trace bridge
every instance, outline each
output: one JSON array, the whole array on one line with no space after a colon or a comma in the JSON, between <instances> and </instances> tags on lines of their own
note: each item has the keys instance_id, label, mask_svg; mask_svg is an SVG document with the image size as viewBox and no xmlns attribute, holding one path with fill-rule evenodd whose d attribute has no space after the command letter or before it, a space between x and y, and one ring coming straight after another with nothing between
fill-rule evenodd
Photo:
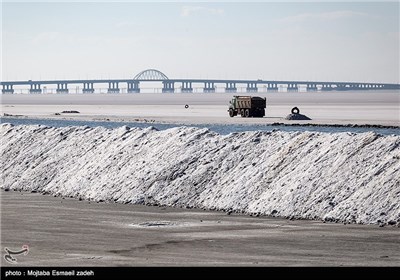
<instances>
[{"instance_id":1,"label":"bridge","mask_svg":"<svg viewBox=\"0 0 400 280\"><path fill-rule=\"evenodd\" d=\"M120 93L125 90L128 93L140 93L141 89L140 85L147 82L159 82L162 84L161 91L164 93L172 93L176 92L189 93L194 92L195 84L200 92L209 93L216 92L217 86L225 92L232 93L239 92L239 88L248 93L265 92L276 92L280 91L297 92L301 88L308 92L313 91L338 91L361 90L400 90L400 84L376 83L354 82L341 82L299 81L256 80L218 79L174 79L168 78L165 74L158 70L154 69L148 69L139 73L131 79L102 79L72 80L16 81L4 81L0 82L2 89L2 94L15 94L18 87L21 93L25 90L31 94L48 93L43 90L49 85L54 88L55 93L70 93L71 85L80 85L81 89L79 93L95 93L99 85L107 85L107 93Z\"/></svg>"}]
</instances>

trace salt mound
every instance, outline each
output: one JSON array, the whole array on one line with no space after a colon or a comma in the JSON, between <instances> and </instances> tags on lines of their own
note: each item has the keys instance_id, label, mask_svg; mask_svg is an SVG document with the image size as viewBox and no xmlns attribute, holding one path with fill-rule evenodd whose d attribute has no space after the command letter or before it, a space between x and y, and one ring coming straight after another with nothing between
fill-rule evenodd
<instances>
[{"instance_id":1,"label":"salt mound","mask_svg":"<svg viewBox=\"0 0 400 280\"><path fill-rule=\"evenodd\" d=\"M285 119L288 120L310 120L312 119L302 114L290 114L286 116Z\"/></svg>"},{"instance_id":2,"label":"salt mound","mask_svg":"<svg viewBox=\"0 0 400 280\"><path fill-rule=\"evenodd\" d=\"M372 132L359 134L347 133L289 132L276 131L270 132L246 132L221 135L205 129L179 127L163 130L122 127L114 130L101 127L70 127L56 128L36 125L28 126L14 126L2 123L0 131L2 141L0 166L2 171L1 189L34 191L89 200L209 209L292 218L317 219L354 223L400 225L400 136L393 135L383 136Z\"/></svg>"}]
</instances>

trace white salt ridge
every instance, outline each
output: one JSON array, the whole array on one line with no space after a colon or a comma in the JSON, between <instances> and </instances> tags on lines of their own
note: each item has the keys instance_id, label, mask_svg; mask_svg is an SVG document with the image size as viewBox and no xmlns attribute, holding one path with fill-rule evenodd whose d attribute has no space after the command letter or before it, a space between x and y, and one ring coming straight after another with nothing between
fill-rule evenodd
<instances>
[{"instance_id":1,"label":"white salt ridge","mask_svg":"<svg viewBox=\"0 0 400 280\"><path fill-rule=\"evenodd\" d=\"M74 127L55 128L35 125L31 126L14 126L2 123L0 133L2 142L1 157L2 182L0 188L43 192L98 201L115 201L121 203L149 204L182 207L210 209L293 218L310 219L368 224L388 224L400 226L400 136L383 136L372 132L359 134L344 133L292 132L248 132L220 135L205 129L179 127L161 131L151 128L143 129L123 127L112 130L104 128Z\"/></svg>"}]
</instances>

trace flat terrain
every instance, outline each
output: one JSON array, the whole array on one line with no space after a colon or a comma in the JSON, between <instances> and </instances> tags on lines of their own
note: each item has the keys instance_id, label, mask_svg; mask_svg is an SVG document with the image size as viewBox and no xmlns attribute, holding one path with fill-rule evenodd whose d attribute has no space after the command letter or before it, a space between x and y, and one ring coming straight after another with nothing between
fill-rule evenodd
<instances>
[{"instance_id":1,"label":"flat terrain","mask_svg":"<svg viewBox=\"0 0 400 280\"><path fill-rule=\"evenodd\" d=\"M130 205L98 203L61 198L37 194L1 190L1 248L7 247L18 251L24 243L29 246L29 254L16 256L19 266L400 266L400 241L399 228L329 223L323 223L319 221L305 221L235 215L229 215L225 213L196 210ZM6 262L2 257L2 266L12 266Z\"/></svg>"},{"instance_id":2,"label":"flat terrain","mask_svg":"<svg viewBox=\"0 0 400 280\"><path fill-rule=\"evenodd\" d=\"M47 118L126 121L151 121L169 123L188 124L268 124L276 122L291 123L338 124L352 124L399 125L400 121L400 91L380 91L348 92L295 92L256 93L250 94L267 98L266 116L262 118L244 118L238 117L230 118L227 111L229 102L233 95L228 93L192 93L156 94L149 93L131 94L46 94L36 95L18 94L1 96L2 114L17 115L33 118ZM300 113L308 116L312 121L289 121L284 119L295 105L300 109ZM61 111L77 110L80 114L62 114ZM236 93L240 95L251 95L244 93ZM190 108L185 108L186 103ZM59 116L54 113L61 113Z\"/></svg>"},{"instance_id":3,"label":"flat terrain","mask_svg":"<svg viewBox=\"0 0 400 280\"><path fill-rule=\"evenodd\" d=\"M17 251L26 243L29 247L29 255L16 256L19 266L400 266L400 234L398 227L379 227L375 225L350 225L260 217L254 217L199 210L101 203L58 198L44 195L1 190L1 249L4 255L4 247ZM400 92L375 92L261 93L253 94L267 98L266 118L229 118L227 110L229 101L233 94L218 93L212 94L137 94L1 95L1 114L33 118L45 118L91 120L136 121L149 121L182 124L268 124L276 122L289 123L400 125ZM310 117L312 121L289 121L284 119L296 105L301 113ZM78 110L78 114L61 113L61 111ZM11 266L2 257L2 266Z\"/></svg>"}]
</instances>

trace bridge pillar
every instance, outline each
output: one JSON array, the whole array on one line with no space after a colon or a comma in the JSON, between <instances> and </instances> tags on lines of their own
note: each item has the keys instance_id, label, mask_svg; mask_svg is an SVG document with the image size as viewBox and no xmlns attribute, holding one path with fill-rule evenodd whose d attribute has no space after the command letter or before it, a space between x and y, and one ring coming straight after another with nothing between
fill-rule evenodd
<instances>
[{"instance_id":1,"label":"bridge pillar","mask_svg":"<svg viewBox=\"0 0 400 280\"><path fill-rule=\"evenodd\" d=\"M40 89L41 84L37 83L32 83L31 85L30 83L30 88L29 93L33 94L38 93L42 93L41 87Z\"/></svg>"},{"instance_id":2,"label":"bridge pillar","mask_svg":"<svg viewBox=\"0 0 400 280\"><path fill-rule=\"evenodd\" d=\"M247 86L246 91L249 92L256 92L258 91L257 84L252 82L248 83L247 82Z\"/></svg>"},{"instance_id":3,"label":"bridge pillar","mask_svg":"<svg viewBox=\"0 0 400 280\"><path fill-rule=\"evenodd\" d=\"M293 92L298 91L298 87L297 84L288 84L287 89L288 92Z\"/></svg>"},{"instance_id":4,"label":"bridge pillar","mask_svg":"<svg viewBox=\"0 0 400 280\"><path fill-rule=\"evenodd\" d=\"M119 93L120 91L119 87L119 83L117 82L109 82L109 87L107 92L110 93Z\"/></svg>"},{"instance_id":5,"label":"bridge pillar","mask_svg":"<svg viewBox=\"0 0 400 280\"><path fill-rule=\"evenodd\" d=\"M317 85L315 84L307 84L306 91L308 92L313 91L317 91Z\"/></svg>"},{"instance_id":6,"label":"bridge pillar","mask_svg":"<svg viewBox=\"0 0 400 280\"><path fill-rule=\"evenodd\" d=\"M165 93L174 93L174 82L168 81L163 81L163 85L162 92Z\"/></svg>"},{"instance_id":7,"label":"bridge pillar","mask_svg":"<svg viewBox=\"0 0 400 280\"><path fill-rule=\"evenodd\" d=\"M128 87L127 92L130 93L140 93L139 83L141 82L137 81L131 81L133 82L128 82Z\"/></svg>"},{"instance_id":8,"label":"bridge pillar","mask_svg":"<svg viewBox=\"0 0 400 280\"><path fill-rule=\"evenodd\" d=\"M191 93L193 92L192 83L193 82L182 82L182 92L187 93Z\"/></svg>"},{"instance_id":9,"label":"bridge pillar","mask_svg":"<svg viewBox=\"0 0 400 280\"><path fill-rule=\"evenodd\" d=\"M59 83L58 85L57 83L57 88L56 92L59 93L68 93L67 83Z\"/></svg>"},{"instance_id":10,"label":"bridge pillar","mask_svg":"<svg viewBox=\"0 0 400 280\"><path fill-rule=\"evenodd\" d=\"M332 91L333 89L332 85L330 84L322 84L321 92L322 91Z\"/></svg>"},{"instance_id":11,"label":"bridge pillar","mask_svg":"<svg viewBox=\"0 0 400 280\"><path fill-rule=\"evenodd\" d=\"M267 92L278 92L278 88L277 84L273 83L268 83Z\"/></svg>"},{"instance_id":12,"label":"bridge pillar","mask_svg":"<svg viewBox=\"0 0 400 280\"><path fill-rule=\"evenodd\" d=\"M94 89L93 84L94 83L86 82L84 83L83 84L83 88L82 92L85 93L94 93Z\"/></svg>"},{"instance_id":13,"label":"bridge pillar","mask_svg":"<svg viewBox=\"0 0 400 280\"><path fill-rule=\"evenodd\" d=\"M236 83L232 82L227 82L226 85L225 92L230 93L235 93L237 92Z\"/></svg>"},{"instance_id":14,"label":"bridge pillar","mask_svg":"<svg viewBox=\"0 0 400 280\"><path fill-rule=\"evenodd\" d=\"M11 84L3 84L2 94L3 93L9 93L13 94L14 92L13 85Z\"/></svg>"},{"instance_id":15,"label":"bridge pillar","mask_svg":"<svg viewBox=\"0 0 400 280\"><path fill-rule=\"evenodd\" d=\"M362 85L360 84L350 84L349 87L350 85L350 90L362 90Z\"/></svg>"},{"instance_id":16,"label":"bridge pillar","mask_svg":"<svg viewBox=\"0 0 400 280\"><path fill-rule=\"evenodd\" d=\"M213 82L205 82L205 84L203 92L208 93L214 93L215 91L215 86Z\"/></svg>"},{"instance_id":17,"label":"bridge pillar","mask_svg":"<svg viewBox=\"0 0 400 280\"><path fill-rule=\"evenodd\" d=\"M348 88L346 84L336 84L336 88L335 90L341 91L345 91L350 90L349 86Z\"/></svg>"}]
</instances>

